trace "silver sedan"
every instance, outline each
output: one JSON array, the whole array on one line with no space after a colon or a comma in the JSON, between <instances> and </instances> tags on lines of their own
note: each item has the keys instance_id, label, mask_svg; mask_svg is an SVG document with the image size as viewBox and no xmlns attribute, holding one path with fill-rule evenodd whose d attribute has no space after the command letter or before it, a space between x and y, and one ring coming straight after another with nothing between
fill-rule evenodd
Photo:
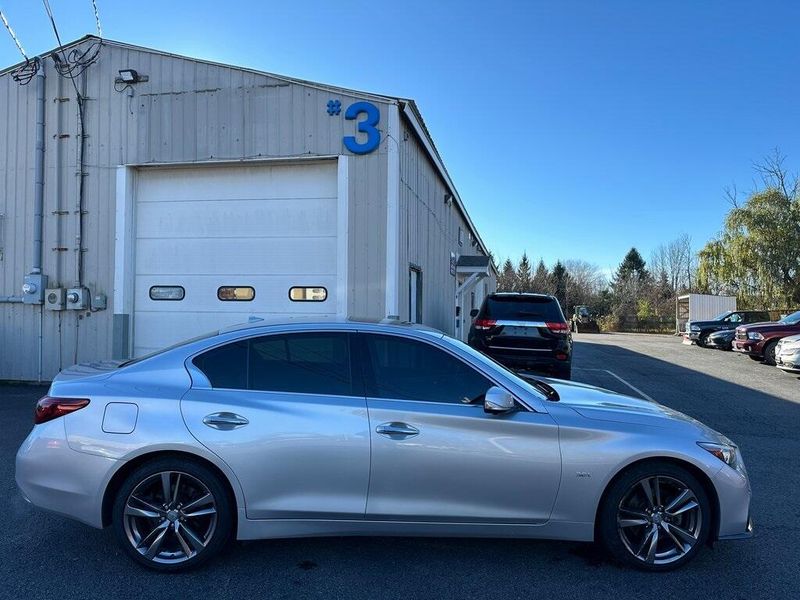
<instances>
[{"instance_id":1,"label":"silver sedan","mask_svg":"<svg viewBox=\"0 0 800 600\"><path fill-rule=\"evenodd\" d=\"M111 526L124 550L140 565L168 572L199 565L221 550L229 540L354 535L513 537L601 542L619 561L648 570L668 570L686 563L711 541L750 537L750 484L738 448L729 439L695 420L661 405L566 381L521 378L462 343L433 330L414 326L346 321L335 323L256 324L229 329L133 361L78 365L61 373L36 407L34 428L19 450L16 463L16 482L29 502L99 528Z\"/></svg>"}]
</instances>

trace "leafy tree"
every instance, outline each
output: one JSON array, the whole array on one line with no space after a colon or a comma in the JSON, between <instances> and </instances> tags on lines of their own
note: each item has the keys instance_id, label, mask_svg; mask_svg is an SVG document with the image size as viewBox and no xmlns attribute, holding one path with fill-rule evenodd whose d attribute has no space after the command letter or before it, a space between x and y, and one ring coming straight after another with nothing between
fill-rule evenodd
<instances>
[{"instance_id":1,"label":"leafy tree","mask_svg":"<svg viewBox=\"0 0 800 600\"><path fill-rule=\"evenodd\" d=\"M752 298L760 298L760 305L783 306L800 303L800 180L788 174L783 165L784 157L777 152L755 168L762 177L763 188L752 192L743 204L739 204L734 195L731 199L733 206L725 220L723 231L700 251L698 273L700 287L709 291L738 294L744 303L752 304Z\"/></svg>"}]
</instances>

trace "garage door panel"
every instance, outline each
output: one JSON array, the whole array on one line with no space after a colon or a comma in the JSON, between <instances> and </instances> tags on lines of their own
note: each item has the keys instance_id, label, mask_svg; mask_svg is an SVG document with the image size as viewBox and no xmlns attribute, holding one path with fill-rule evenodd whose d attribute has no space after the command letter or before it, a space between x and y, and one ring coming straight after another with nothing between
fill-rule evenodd
<instances>
[{"instance_id":1,"label":"garage door panel","mask_svg":"<svg viewBox=\"0 0 800 600\"><path fill-rule=\"evenodd\" d=\"M338 239L337 169L334 160L324 163L271 166L197 167L192 168L141 170L136 180L136 224L133 340L135 356L229 325L246 322L250 316L292 318L309 316L324 320L336 314ZM293 286L327 287L329 296L325 302L291 302L288 290ZM248 302L220 301L216 294L220 286L253 286L256 298ZM186 296L181 301L153 301L148 294L153 285L182 286Z\"/></svg>"},{"instance_id":2,"label":"garage door panel","mask_svg":"<svg viewBox=\"0 0 800 600\"><path fill-rule=\"evenodd\" d=\"M336 273L337 242L335 237L321 238L273 238L236 240L222 239L139 239L136 245L137 270L139 274L194 274L199 273L223 275L234 274L257 274L261 273L319 275Z\"/></svg>"},{"instance_id":3,"label":"garage door panel","mask_svg":"<svg viewBox=\"0 0 800 600\"><path fill-rule=\"evenodd\" d=\"M201 168L177 168L155 169L147 172L145 177L140 177L137 186L138 203L169 201L175 202L213 200L224 198L255 199L290 198L314 198L337 197L337 175L330 163L273 166L225 167L205 166Z\"/></svg>"},{"instance_id":4,"label":"garage door panel","mask_svg":"<svg viewBox=\"0 0 800 600\"><path fill-rule=\"evenodd\" d=\"M337 227L336 212L336 197L330 198L289 198L265 200L218 199L199 202L149 202L140 204L137 211L137 231L142 232L140 238L177 238L254 237L285 236L288 230L294 236L335 236ZM197 210L203 210L203 219L197 219Z\"/></svg>"},{"instance_id":5,"label":"garage door panel","mask_svg":"<svg viewBox=\"0 0 800 600\"><path fill-rule=\"evenodd\" d=\"M263 315L268 314L283 314L300 312L318 315L327 314L335 312L335 293L336 275L309 276L287 275L239 275L222 277L215 275L172 276L168 275L156 276L138 275L135 282L135 300L138 312L150 312L185 313L189 310L197 312L242 313ZM323 287L328 290L328 298L322 302L294 302L289 299L289 289L294 286ZM255 298L251 301L223 301L218 299L217 294L219 286L249 286L255 289ZM152 286L181 286L184 290L184 299L179 301L171 300L151 300L149 291Z\"/></svg>"},{"instance_id":6,"label":"garage door panel","mask_svg":"<svg viewBox=\"0 0 800 600\"><path fill-rule=\"evenodd\" d=\"M138 312L134 330L136 357L178 342L216 331L229 326L246 323L253 314L247 311L235 313L185 312L185 319L176 320L173 314L158 312ZM322 320L332 319L334 315L316 315L305 313L296 313L286 317L288 322L293 319L310 318ZM164 332L169 332L170 341L165 342ZM269 318L271 315L255 315Z\"/></svg>"}]
</instances>

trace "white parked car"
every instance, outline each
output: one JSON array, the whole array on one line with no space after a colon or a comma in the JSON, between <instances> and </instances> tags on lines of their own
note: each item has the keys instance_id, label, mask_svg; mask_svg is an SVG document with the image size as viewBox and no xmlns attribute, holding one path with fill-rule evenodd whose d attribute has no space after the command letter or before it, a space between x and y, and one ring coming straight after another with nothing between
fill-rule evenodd
<instances>
[{"instance_id":1,"label":"white parked car","mask_svg":"<svg viewBox=\"0 0 800 600\"><path fill-rule=\"evenodd\" d=\"M777 367L785 371L793 373L800 373L800 334L796 335L790 336L781 339L777 344L775 352L775 361Z\"/></svg>"}]
</instances>

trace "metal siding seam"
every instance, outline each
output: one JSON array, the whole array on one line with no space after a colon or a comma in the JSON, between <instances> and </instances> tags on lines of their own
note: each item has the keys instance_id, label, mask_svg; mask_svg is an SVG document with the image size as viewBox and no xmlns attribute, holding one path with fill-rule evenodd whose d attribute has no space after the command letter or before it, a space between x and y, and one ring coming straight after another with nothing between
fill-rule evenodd
<instances>
[{"instance_id":1,"label":"metal siding seam","mask_svg":"<svg viewBox=\"0 0 800 600\"><path fill-rule=\"evenodd\" d=\"M399 316L399 209L400 162L398 142L399 130L399 109L397 104L392 104L388 107L387 138L387 188L386 249L385 313L387 317L392 316Z\"/></svg>"}]
</instances>

